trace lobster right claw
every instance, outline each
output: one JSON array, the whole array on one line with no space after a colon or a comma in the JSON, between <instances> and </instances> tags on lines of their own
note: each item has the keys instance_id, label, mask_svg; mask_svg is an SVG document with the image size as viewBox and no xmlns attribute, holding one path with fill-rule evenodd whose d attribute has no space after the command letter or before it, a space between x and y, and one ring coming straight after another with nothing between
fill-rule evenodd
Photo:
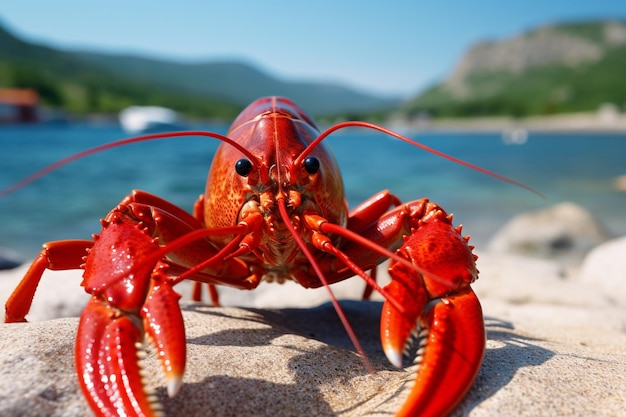
<instances>
[{"instance_id":1,"label":"lobster right claw","mask_svg":"<svg viewBox=\"0 0 626 417\"><path fill-rule=\"evenodd\" d=\"M82 390L92 409L102 416L111 416L126 415L132 410L135 416L155 416L152 403L144 391L137 349L137 344L143 343L143 334L131 317L120 313L96 296L92 297L81 315L78 331L75 353L76 368Z\"/></svg>"},{"instance_id":2,"label":"lobster right claw","mask_svg":"<svg viewBox=\"0 0 626 417\"><path fill-rule=\"evenodd\" d=\"M453 228L450 223L451 218L422 225L407 238L398 253L425 272L418 272L401 263L393 261L390 267L391 283L384 289L405 308L401 313L388 301L384 302L381 320L381 337L385 353L394 366L401 367L403 355L411 344L412 335L417 335L418 343L415 361L417 368L414 383L408 397L397 416L443 416L451 413L473 384L482 363L486 341L482 310L478 299L469 284L476 278L475 258L465 238L460 235L460 229Z\"/></svg>"},{"instance_id":3,"label":"lobster right claw","mask_svg":"<svg viewBox=\"0 0 626 417\"><path fill-rule=\"evenodd\" d=\"M97 410L103 416L129 415L130 409L137 416L150 416L157 415L160 406L155 397L146 392L141 372L141 348L145 338L143 328L156 348L156 352L168 380L167 389L169 396L174 396L181 386L186 357L185 337L182 314L177 303L180 297L167 282L161 284L156 277L155 282L149 293L141 312L143 319L136 315L122 311L109 305L101 297L93 296L84 310L79 323L75 357L77 371L82 390L93 410Z\"/></svg>"},{"instance_id":4,"label":"lobster right claw","mask_svg":"<svg viewBox=\"0 0 626 417\"><path fill-rule=\"evenodd\" d=\"M150 233L148 228L127 215L124 206L110 213L104 221L101 233L94 237L94 244L85 260L83 285L86 291L92 295L80 318L75 351L75 364L81 388L92 409L98 416L153 416L158 414L159 405L155 396L146 393L142 376L141 361L143 344L147 341L155 344L156 352L168 380L168 395L173 396L180 387L186 359L186 345L183 318L178 302L180 297L172 288L173 282L166 272L167 265L158 261L148 262L140 261L160 248Z\"/></svg>"}]
</instances>

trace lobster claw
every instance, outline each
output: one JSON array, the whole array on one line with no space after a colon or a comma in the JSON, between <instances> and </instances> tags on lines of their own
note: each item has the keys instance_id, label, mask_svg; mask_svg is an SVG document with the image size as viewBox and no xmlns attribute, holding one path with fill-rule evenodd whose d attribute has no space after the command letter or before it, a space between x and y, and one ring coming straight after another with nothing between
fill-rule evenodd
<instances>
[{"instance_id":1,"label":"lobster claw","mask_svg":"<svg viewBox=\"0 0 626 417\"><path fill-rule=\"evenodd\" d=\"M175 395L181 384L186 358L184 323L178 302L180 295L173 290L171 281L165 272L166 266L158 262L145 264L135 262L135 257L124 254L143 252L148 253L158 247L143 227L130 221L118 212L112 212L103 223L103 227L86 259L83 287L92 295L80 318L75 351L75 362L81 388L92 409L100 416L153 416L158 414L159 405L155 396L146 392L142 375L141 357L144 353L142 346L147 340L156 346L156 353L168 380L168 395ZM118 255L112 263L105 254L110 251Z\"/></svg>"},{"instance_id":2,"label":"lobster claw","mask_svg":"<svg viewBox=\"0 0 626 417\"><path fill-rule=\"evenodd\" d=\"M144 342L144 330L154 344L168 381L167 388L169 396L175 395L180 387L186 359L185 338L182 315L177 305L172 309L172 303L177 303L179 295L167 284L153 286L142 309L143 322L139 316L125 313L109 305L97 296L93 296L82 313L78 329L75 357L79 381L84 394L93 410L98 410L102 416L130 415L143 416L154 416L160 406L156 401L156 397L146 392L141 371L142 346Z\"/></svg>"},{"instance_id":3,"label":"lobster claw","mask_svg":"<svg viewBox=\"0 0 626 417\"><path fill-rule=\"evenodd\" d=\"M162 280L166 277L160 269L154 275L152 288L142 309L142 315L147 334L154 345L164 373L167 380L167 390L169 398L175 396L181 387L186 361L186 341L183 317L178 302L181 296L175 292L169 282Z\"/></svg>"},{"instance_id":4,"label":"lobster claw","mask_svg":"<svg viewBox=\"0 0 626 417\"><path fill-rule=\"evenodd\" d=\"M392 261L389 271L393 281L384 289L405 308L405 312L400 312L388 301L384 303L381 319L381 337L384 351L392 364L398 368L402 367L403 355L411 345L414 335L418 338L416 357L417 371L410 394L397 416L440 416L449 414L470 388L480 369L485 348L485 332L481 306L469 284L476 279L475 257L458 229L452 228L450 218L423 224L407 238L398 253L425 272L420 273L399 262Z\"/></svg>"},{"instance_id":5,"label":"lobster claw","mask_svg":"<svg viewBox=\"0 0 626 417\"><path fill-rule=\"evenodd\" d=\"M136 387L142 387L141 370L137 353L137 344L142 343L143 337L140 329L130 316L119 313L93 295L82 314L79 325L75 353L76 368L82 390L92 409L104 416L112 416L123 415L131 410L138 416L143 415L147 416L154 415L151 401L141 388L138 393Z\"/></svg>"}]
</instances>

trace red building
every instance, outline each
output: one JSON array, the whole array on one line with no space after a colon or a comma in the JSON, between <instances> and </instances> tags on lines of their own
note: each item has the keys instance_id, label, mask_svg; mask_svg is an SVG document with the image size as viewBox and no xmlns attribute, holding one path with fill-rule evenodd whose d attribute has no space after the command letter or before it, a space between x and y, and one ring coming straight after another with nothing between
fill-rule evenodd
<instances>
[{"instance_id":1,"label":"red building","mask_svg":"<svg viewBox=\"0 0 626 417\"><path fill-rule=\"evenodd\" d=\"M13 123L30 123L39 121L37 106L39 101L39 96L36 91L29 89L18 89L0 88L0 124Z\"/></svg>"}]
</instances>

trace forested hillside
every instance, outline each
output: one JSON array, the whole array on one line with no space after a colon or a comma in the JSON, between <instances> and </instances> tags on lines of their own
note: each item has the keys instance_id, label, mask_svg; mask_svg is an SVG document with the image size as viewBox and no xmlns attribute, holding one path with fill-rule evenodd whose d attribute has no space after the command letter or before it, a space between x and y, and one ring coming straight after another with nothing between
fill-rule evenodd
<instances>
[{"instance_id":1,"label":"forested hillside","mask_svg":"<svg viewBox=\"0 0 626 417\"><path fill-rule=\"evenodd\" d=\"M410 115L426 112L436 116L462 117L467 116L502 115L521 116L583 111L593 111L603 104L612 103L622 108L626 105L626 22L589 22L553 25L540 28L504 41L481 42L472 47L460 60L450 75L441 83L434 86L407 104L403 110Z\"/></svg>"}]
</instances>

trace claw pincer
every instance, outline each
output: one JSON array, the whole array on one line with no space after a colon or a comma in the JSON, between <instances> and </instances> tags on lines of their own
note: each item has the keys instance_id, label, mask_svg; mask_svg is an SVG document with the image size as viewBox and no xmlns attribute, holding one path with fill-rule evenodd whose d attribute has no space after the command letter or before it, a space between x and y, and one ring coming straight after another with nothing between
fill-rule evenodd
<instances>
[{"instance_id":1,"label":"claw pincer","mask_svg":"<svg viewBox=\"0 0 626 417\"><path fill-rule=\"evenodd\" d=\"M481 306L469 284L477 278L478 272L475 265L476 256L472 254L472 247L467 244L468 238L461 237L460 228L454 228L451 223L451 216L446 216L443 210L438 209L425 216L406 238L397 253L417 267L422 273L392 259L389 270L392 282L384 289L406 309L401 313L388 302L384 304L381 319L381 337L385 353L394 366L402 368L402 360L416 337L418 342L415 360L417 372L409 397L396 416L441 416L450 413L470 388L480 369L485 347L485 332Z\"/></svg>"},{"instance_id":2,"label":"claw pincer","mask_svg":"<svg viewBox=\"0 0 626 417\"><path fill-rule=\"evenodd\" d=\"M173 396L180 385L185 363L185 339L182 315L177 305L180 296L174 292L162 265L156 261L152 263L138 262L149 257L159 246L142 224L126 217L119 211L113 210L103 222L103 227L86 259L83 286L92 296L81 316L76 345L76 366L81 387L92 408L104 415L124 415L151 416L156 410L156 405L151 396L144 391L140 363L141 348L147 336L155 346L168 380L168 393Z\"/></svg>"}]
</instances>

